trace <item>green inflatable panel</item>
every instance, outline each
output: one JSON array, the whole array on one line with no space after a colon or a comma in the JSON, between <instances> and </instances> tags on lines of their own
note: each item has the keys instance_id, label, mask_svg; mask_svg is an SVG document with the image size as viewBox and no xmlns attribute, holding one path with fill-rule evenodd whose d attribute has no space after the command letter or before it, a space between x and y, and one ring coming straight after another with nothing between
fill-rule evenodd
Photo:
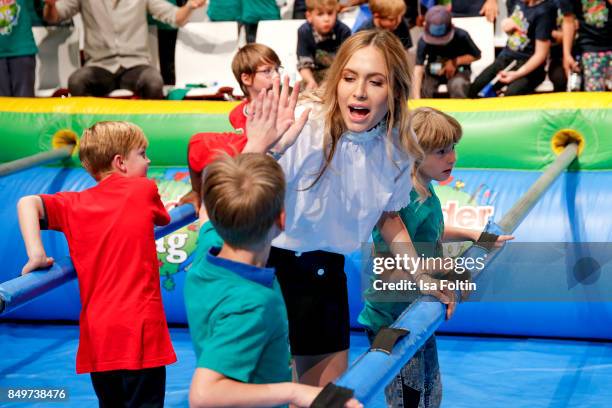
<instances>
[{"instance_id":1,"label":"green inflatable panel","mask_svg":"<svg viewBox=\"0 0 612 408\"><path fill-rule=\"evenodd\" d=\"M573 165L572 170L612 170L612 93L563 93L476 100L421 100L409 102L410 107L431 106L442 110L456 117L463 126L464 137L458 148L458 168L475 168L541 170L554 161L553 136L559 134L558 144L568 137L580 140L580 157ZM123 120L135 123L143 129L150 142L148 153L153 166L186 166L186 153L188 140L194 133L232 131L227 115L237 103L200 101L158 101L120 100L97 98L50 98L46 99L0 98L0 162L10 161L50 149L64 136L79 137L84 129L101 120Z\"/></svg>"}]
</instances>

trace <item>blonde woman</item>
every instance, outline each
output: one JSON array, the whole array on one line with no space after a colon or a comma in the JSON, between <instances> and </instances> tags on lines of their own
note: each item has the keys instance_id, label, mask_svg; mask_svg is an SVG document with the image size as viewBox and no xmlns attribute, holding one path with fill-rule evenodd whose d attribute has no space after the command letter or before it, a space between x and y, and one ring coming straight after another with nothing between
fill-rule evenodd
<instances>
[{"instance_id":1,"label":"blonde woman","mask_svg":"<svg viewBox=\"0 0 612 408\"><path fill-rule=\"evenodd\" d=\"M312 109L309 119L294 145L288 148L279 160L287 181L287 194L285 204L287 215L286 229L273 243L269 265L275 267L288 310L291 348L299 381L310 385L323 385L339 376L347 368L349 341L349 313L344 256L356 250L367 241L374 227L378 226L383 237L395 253L413 250L408 233L397 212L410 201L412 163L423 155L410 129L407 101L411 84L406 53L401 43L392 33L382 30L366 30L351 36L340 48L328 73L326 83L306 106ZM426 187L417 183L413 188L425 195ZM438 294L443 302L450 303L449 297Z\"/></svg>"},{"instance_id":2,"label":"blonde woman","mask_svg":"<svg viewBox=\"0 0 612 408\"><path fill-rule=\"evenodd\" d=\"M329 70L326 82L300 109L305 110L297 118L290 129L270 151L279 161L287 181L285 231L273 241L268 265L275 267L288 312L290 345L299 382L311 385L324 385L335 379L348 367L349 315L344 256L357 250L361 244L367 242L374 227L378 226L381 236L395 253L416 255L408 233L398 213L410 200L410 192L413 188L425 197L427 193L426 186L411 181L411 170L415 159L420 162L423 155L410 128L407 101L411 84L406 53L401 43L392 33L382 30L366 30L353 35L340 48ZM263 115L288 127L287 112L293 113L297 97L295 90L289 99L286 78L283 91L278 99L278 79L274 87L275 101L262 93L252 106L250 118ZM261 142L252 134L242 152L264 152L273 143ZM454 305L451 298L441 292L433 292L442 302L449 305L448 314L452 313ZM209 154L215 149L203 146L198 153ZM229 134L214 134L218 138Z\"/></svg>"}]
</instances>

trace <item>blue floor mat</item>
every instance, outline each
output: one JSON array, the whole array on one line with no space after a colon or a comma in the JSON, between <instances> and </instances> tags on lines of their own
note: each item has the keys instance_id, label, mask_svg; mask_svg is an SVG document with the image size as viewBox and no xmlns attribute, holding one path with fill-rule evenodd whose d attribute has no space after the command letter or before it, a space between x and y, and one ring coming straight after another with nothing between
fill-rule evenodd
<instances>
[{"instance_id":1,"label":"blue floor mat","mask_svg":"<svg viewBox=\"0 0 612 408\"><path fill-rule=\"evenodd\" d=\"M439 356L444 388L443 407L472 407L476 406L497 407L612 407L612 345L608 343L552 340L438 336ZM69 401L61 406L74 407L97 407L97 402L88 375L75 375L75 357L78 344L78 326L31 325L0 323L0 387L64 387L68 389ZM183 328L173 328L170 333L179 361L167 368L166 407L187 407L188 390L195 363L188 330ZM367 339L361 333L354 333L351 338L352 344L350 356L351 361L367 349ZM34 406L49 407L49 403L0 403L0 407ZM381 408L385 406L382 391L368 408Z\"/></svg>"}]
</instances>

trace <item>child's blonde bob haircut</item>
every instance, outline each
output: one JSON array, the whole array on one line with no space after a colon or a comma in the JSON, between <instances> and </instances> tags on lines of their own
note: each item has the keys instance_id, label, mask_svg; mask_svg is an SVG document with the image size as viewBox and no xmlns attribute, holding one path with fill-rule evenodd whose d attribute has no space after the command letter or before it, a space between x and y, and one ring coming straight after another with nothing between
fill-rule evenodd
<instances>
[{"instance_id":1,"label":"child's blonde bob haircut","mask_svg":"<svg viewBox=\"0 0 612 408\"><path fill-rule=\"evenodd\" d=\"M456 119L449 115L436 109L428 107L422 107L413 110L411 120L412 126L420 146L426 154L432 154L437 150L446 148L459 142L462 136L462 127ZM421 161L415 161L412 173L413 182L416 183L418 179L418 168ZM431 196L428 189L426 196L420 195L421 199Z\"/></svg>"},{"instance_id":2,"label":"child's blonde bob haircut","mask_svg":"<svg viewBox=\"0 0 612 408\"><path fill-rule=\"evenodd\" d=\"M416 135L420 146L426 154L435 152L435 150L442 149L459 142L462 136L462 127L456 119L449 115L436 109L428 107L421 107L412 111L412 125Z\"/></svg>"},{"instance_id":3,"label":"child's blonde bob haircut","mask_svg":"<svg viewBox=\"0 0 612 408\"><path fill-rule=\"evenodd\" d=\"M267 64L273 65L278 67L282 64L278 56L273 49L265 45L256 43L251 43L240 48L237 52L232 61L232 71L242 91L247 99L249 95L248 91L241 78L242 74L246 74L250 76L256 74L257 68L262 65Z\"/></svg>"},{"instance_id":4,"label":"child's blonde bob haircut","mask_svg":"<svg viewBox=\"0 0 612 408\"><path fill-rule=\"evenodd\" d=\"M369 7L373 15L376 14L381 17L394 18L399 16L403 16L406 12L406 4L404 0L369 0Z\"/></svg>"},{"instance_id":5,"label":"child's blonde bob haircut","mask_svg":"<svg viewBox=\"0 0 612 408\"><path fill-rule=\"evenodd\" d=\"M131 150L148 147L148 141L141 128L134 124L129 122L119 121L102 121L97 123L85 130L79 143L79 157L83 166L96 180L100 180L105 174L111 172L113 159L117 154L126 158Z\"/></svg>"},{"instance_id":6,"label":"child's blonde bob haircut","mask_svg":"<svg viewBox=\"0 0 612 408\"><path fill-rule=\"evenodd\" d=\"M339 5L338 0L305 0L307 12L312 12L316 10L326 11L325 12L337 10Z\"/></svg>"},{"instance_id":7,"label":"child's blonde bob haircut","mask_svg":"<svg viewBox=\"0 0 612 408\"><path fill-rule=\"evenodd\" d=\"M392 33L386 30L374 29L361 31L354 34L343 43L327 73L327 78L322 90L315 93L314 97L319 97L322 102L325 115L324 153L325 162L313 185L317 182L329 166L334 155L339 139L346 130L346 126L341 115L337 94L337 88L342 78L342 72L351 57L362 48L373 47L379 51L383 57L387 73L388 89L387 103L388 111L385 119L387 139L392 140L394 129L398 132L401 146L405 152L419 162L423 158L423 153L417 142L410 125L410 117L407 105L411 84L407 54L398 38ZM414 186L418 193L423 196L427 194L427 187L419 183Z\"/></svg>"},{"instance_id":8,"label":"child's blonde bob haircut","mask_svg":"<svg viewBox=\"0 0 612 408\"><path fill-rule=\"evenodd\" d=\"M228 245L238 248L248 249L263 243L274 224L279 218L284 208L285 186L284 174L279 164L272 158L264 154L246 153L233 158L226 154L206 167L202 190L203 201L208 215L218 234Z\"/></svg>"}]
</instances>

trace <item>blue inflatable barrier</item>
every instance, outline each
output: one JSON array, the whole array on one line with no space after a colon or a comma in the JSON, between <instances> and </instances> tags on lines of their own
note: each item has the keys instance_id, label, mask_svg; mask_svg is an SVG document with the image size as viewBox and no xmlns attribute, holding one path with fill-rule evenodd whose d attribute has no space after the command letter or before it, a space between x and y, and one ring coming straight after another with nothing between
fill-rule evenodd
<instances>
[{"instance_id":1,"label":"blue inflatable barrier","mask_svg":"<svg viewBox=\"0 0 612 408\"><path fill-rule=\"evenodd\" d=\"M583 286L578 285L573 290L582 300L545 302L525 301L466 302L451 321L443 323L440 329L446 332L566 337L573 338L612 338L612 327L600 323L611 320L612 303L600 300L593 302L587 295L578 293ZM565 173L554 183L514 234L517 242L563 243L594 242L612 242L612 227L609 221L609 204L612 200L612 189L601 187L612 185L612 171L583 171ZM447 221L464 227L483 228L490 215L495 219L508 210L511 204L527 190L541 173L533 171L497 170L456 170L451 181L435 187L441 200ZM17 277L27 258L20 235L16 213L16 203L20 197L28 194L51 193L63 190L79 190L92 186L95 181L82 169L39 168L0 178L0 191L4 204L0 210L4 224L0 237L2 244L0 251L4 264L0 276L0 283ZM197 239L197 225L191 224L159 241L157 246L161 267L162 292L169 323L185 323L186 319L182 296L185 273L191 262L190 255ZM6 318L54 320L77 320L80 309L77 284L73 280L23 307L7 314ZM180 197L190 189L186 169L151 168L150 175L158 184L162 198L170 208ZM358 327L356 318L362 307L361 282L361 264L357 255L347 258L347 269L352 327ZM49 231L43 233L43 241L49 254L57 259L68 256L67 246L62 233ZM560 282L567 283L568 271L562 266L556 271L551 271ZM606 292L604 279L587 286L591 289L601 288L602 293ZM533 274L536 280L552 279L550 275ZM546 266L534 264L534 272Z\"/></svg>"},{"instance_id":2,"label":"blue inflatable barrier","mask_svg":"<svg viewBox=\"0 0 612 408\"><path fill-rule=\"evenodd\" d=\"M48 270L40 271L35 271L0 284L0 313L5 313L22 306L39 296L76 278L76 272L69 256L55 262ZM169 234L195 221L196 215L193 206L189 205L184 205L172 209L169 213L171 219L170 223L164 226L155 228L154 235L156 239L160 239Z\"/></svg>"}]
</instances>

